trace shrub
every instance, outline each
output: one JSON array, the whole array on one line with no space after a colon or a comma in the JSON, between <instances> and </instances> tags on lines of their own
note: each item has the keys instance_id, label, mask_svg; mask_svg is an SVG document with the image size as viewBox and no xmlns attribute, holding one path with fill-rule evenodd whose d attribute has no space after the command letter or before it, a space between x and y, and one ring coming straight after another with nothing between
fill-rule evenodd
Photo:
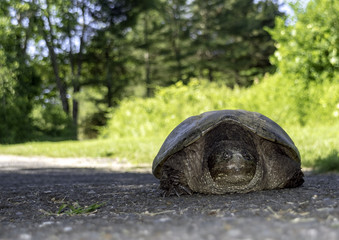
<instances>
[{"instance_id":1,"label":"shrub","mask_svg":"<svg viewBox=\"0 0 339 240\"><path fill-rule=\"evenodd\" d=\"M216 83L212 83L202 80L197 80L191 81L188 85L184 85L180 82L173 86L158 89L154 98L143 99L141 98L134 98L123 100L118 108L112 110L108 116L109 120L107 126L101 130L101 136L106 138L139 137L154 137L158 136L165 137L173 128L187 117L207 111L226 109L242 109L259 112L269 117L284 127L289 126L311 124L315 125L319 123L324 124L332 124L339 120L338 112L339 110L339 75L336 75L336 80L327 81L325 79L322 84L315 83L306 88L299 84L297 79L290 76L283 76L279 74L265 77L261 83L257 84L250 88L239 88L231 89L227 87Z\"/></svg>"}]
</instances>

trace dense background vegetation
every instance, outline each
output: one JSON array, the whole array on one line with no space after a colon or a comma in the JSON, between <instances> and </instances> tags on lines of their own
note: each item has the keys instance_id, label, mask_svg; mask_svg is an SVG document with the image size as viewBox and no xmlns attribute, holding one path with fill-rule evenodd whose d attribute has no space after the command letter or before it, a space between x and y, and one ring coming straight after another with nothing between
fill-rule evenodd
<instances>
[{"instance_id":1,"label":"dense background vegetation","mask_svg":"<svg viewBox=\"0 0 339 240\"><path fill-rule=\"evenodd\" d=\"M282 15L277 4L273 1L264 1L242 0L237 1L135 0L71 0L65 1L53 0L3 0L0 7L0 30L1 96L1 105L0 142L5 143L40 139L87 138L96 137L96 127L106 124L105 114L125 97L131 96L152 97L157 86L167 86L180 81L187 83L194 77L207 78L211 81L219 81L228 86L249 86L266 72L273 72L274 68L269 61L269 57L275 51L274 42L265 27L273 28L275 24L275 17Z\"/></svg>"},{"instance_id":2,"label":"dense background vegetation","mask_svg":"<svg viewBox=\"0 0 339 240\"><path fill-rule=\"evenodd\" d=\"M295 141L302 154L304 166L323 168L327 170L339 169L339 44L339 2L332 0L310 0L307 6L295 2L292 6L294 12L293 16L284 16L277 1L264 1L242 0L232 1L210 0L137 1L87 0L59 1L37 0L7 0L0 6L0 77L2 86L0 92L0 143L11 143L32 140L59 140L82 138L100 138L92 141L51 143L30 143L22 145L0 146L0 151L4 153L46 154L53 156L76 156L125 157L136 162L150 162L166 136L174 127L188 116L211 110L239 108L263 113L283 126Z\"/></svg>"}]
</instances>

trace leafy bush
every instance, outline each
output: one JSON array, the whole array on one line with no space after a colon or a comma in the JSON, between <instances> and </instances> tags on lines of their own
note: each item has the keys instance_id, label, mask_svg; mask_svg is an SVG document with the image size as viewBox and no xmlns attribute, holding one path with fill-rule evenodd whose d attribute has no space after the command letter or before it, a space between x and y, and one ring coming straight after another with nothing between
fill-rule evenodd
<instances>
[{"instance_id":1,"label":"leafy bush","mask_svg":"<svg viewBox=\"0 0 339 240\"><path fill-rule=\"evenodd\" d=\"M56 141L63 140L74 139L75 133L74 134L75 129L72 122L71 118L62 110L61 106L51 103L43 103L43 105L39 105L35 106L33 110L31 115L32 123L35 129L35 130L31 137L31 140L45 140Z\"/></svg>"},{"instance_id":2,"label":"leafy bush","mask_svg":"<svg viewBox=\"0 0 339 240\"><path fill-rule=\"evenodd\" d=\"M339 66L339 26L338 18L339 6L338 1L328 0L310 0L306 8L304 9L298 6L298 3L294 5L295 15L295 23L286 25L285 19L280 17L276 18L276 24L274 29L267 29L277 43L277 50L271 59L272 63L278 67L278 70L284 74L293 74L306 83L313 82L318 82L331 79L338 70Z\"/></svg>"},{"instance_id":3,"label":"leafy bush","mask_svg":"<svg viewBox=\"0 0 339 240\"><path fill-rule=\"evenodd\" d=\"M337 151L339 142L337 135L339 128L339 86L338 75L332 80L324 80L322 84L313 83L308 88L304 88L302 84L291 76L284 76L278 74L264 78L262 82L249 88L239 88L231 89L216 83L195 80L186 85L180 83L166 88L159 88L154 98L145 99L137 98L127 99L121 102L120 107L112 110L110 114L107 126L101 130L101 137L110 139L112 149L116 149L113 155L119 153L119 157L125 157L135 163L151 162L165 138L173 128L187 117L207 111L225 109L242 109L260 112L280 124L289 134L299 149L304 167L315 167L319 169L336 169L331 162L334 158L330 153ZM121 150L123 145L126 150ZM329 161L320 161L324 159Z\"/></svg>"},{"instance_id":4,"label":"leafy bush","mask_svg":"<svg viewBox=\"0 0 339 240\"><path fill-rule=\"evenodd\" d=\"M25 88L20 85L22 78L18 72L18 63L10 63L6 57L4 51L0 48L0 143L10 143L28 140L32 132L31 119L27 116L32 107L32 101L29 96L29 91L21 91Z\"/></svg>"},{"instance_id":5,"label":"leafy bush","mask_svg":"<svg viewBox=\"0 0 339 240\"><path fill-rule=\"evenodd\" d=\"M259 112L269 117L283 126L289 126L311 124L315 125L320 123L332 124L339 120L339 75L336 76L336 81L326 81L322 84L315 83L304 89L302 84L296 84L297 80L277 74L275 75L266 77L262 82L250 88L239 88L231 89L216 83L195 80L186 85L181 83L165 88L159 88L154 98L145 99L137 98L128 99L121 102L120 107L111 111L108 123L106 127L102 129L101 136L106 138L139 137L151 137L160 136L164 137L178 124L189 116L199 114L206 111L225 109L242 109Z\"/></svg>"}]
</instances>

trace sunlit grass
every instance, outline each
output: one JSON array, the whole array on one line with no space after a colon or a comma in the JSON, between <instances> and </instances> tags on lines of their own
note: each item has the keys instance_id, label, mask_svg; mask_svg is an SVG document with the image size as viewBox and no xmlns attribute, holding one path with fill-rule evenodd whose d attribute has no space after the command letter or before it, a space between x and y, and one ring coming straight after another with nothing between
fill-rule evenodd
<instances>
[{"instance_id":1,"label":"sunlit grass","mask_svg":"<svg viewBox=\"0 0 339 240\"><path fill-rule=\"evenodd\" d=\"M30 156L35 156L58 157L60 158L73 157L112 158L126 159L135 164L151 163L163 140L163 139L154 138L132 139L125 138L123 139L103 139L95 140L73 141L51 142L32 142L20 144L6 145L0 145L0 154L7 155Z\"/></svg>"},{"instance_id":2,"label":"sunlit grass","mask_svg":"<svg viewBox=\"0 0 339 240\"><path fill-rule=\"evenodd\" d=\"M339 129L339 123L334 125L329 126L323 125L311 126L307 126L302 128L294 126L286 129L294 141L300 152L302 159L302 163L304 167L310 167L320 171L339 171Z\"/></svg>"}]
</instances>

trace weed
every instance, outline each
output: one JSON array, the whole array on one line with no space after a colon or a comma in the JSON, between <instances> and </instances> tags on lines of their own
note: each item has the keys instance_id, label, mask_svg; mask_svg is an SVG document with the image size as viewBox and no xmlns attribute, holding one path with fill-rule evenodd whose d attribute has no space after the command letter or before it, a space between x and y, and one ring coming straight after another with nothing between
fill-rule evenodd
<instances>
[{"instance_id":1,"label":"weed","mask_svg":"<svg viewBox=\"0 0 339 240\"><path fill-rule=\"evenodd\" d=\"M98 209L104 205L106 203L100 203L102 204L96 203L92 204L88 206L81 206L78 202L74 202L72 203L65 203L60 206L57 212L57 215L69 215L69 216L86 214L93 213L97 211L97 209Z\"/></svg>"},{"instance_id":2,"label":"weed","mask_svg":"<svg viewBox=\"0 0 339 240\"><path fill-rule=\"evenodd\" d=\"M70 216L87 214L94 213L101 207L106 204L104 203L95 203L88 206L81 206L78 202L68 203L63 202L56 212L51 212L43 210L39 210L42 212L46 215L56 215L60 216L61 215L65 215Z\"/></svg>"}]
</instances>

